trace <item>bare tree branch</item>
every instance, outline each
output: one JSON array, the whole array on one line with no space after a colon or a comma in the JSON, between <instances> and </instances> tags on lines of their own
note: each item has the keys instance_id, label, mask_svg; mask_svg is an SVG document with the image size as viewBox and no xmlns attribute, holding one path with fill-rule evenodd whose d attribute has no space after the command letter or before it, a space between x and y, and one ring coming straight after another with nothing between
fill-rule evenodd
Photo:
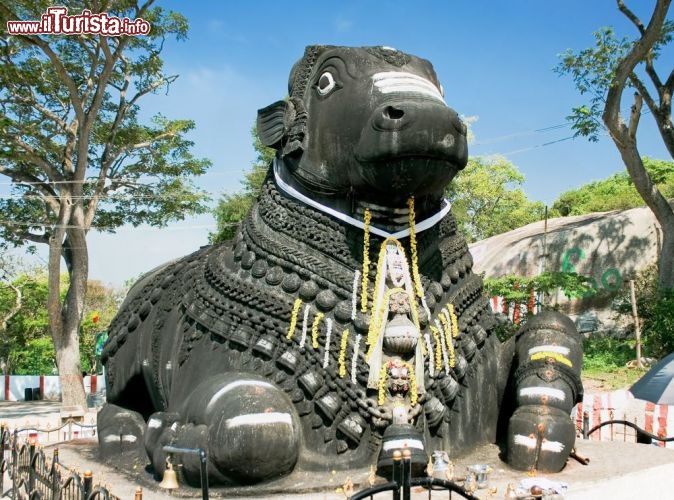
<instances>
[{"instance_id":1,"label":"bare tree branch","mask_svg":"<svg viewBox=\"0 0 674 500\"><path fill-rule=\"evenodd\" d=\"M614 76L608 91L606 103L603 115L603 120L614 140L622 142L626 137L622 137L627 131L624 124L620 118L620 105L622 92L627 81L637 64L643 60L660 35L661 31L671 0L661 0L657 3L650 21L642 36L633 46L616 67ZM622 0L617 0L618 8L622 4Z\"/></svg>"},{"instance_id":2,"label":"bare tree branch","mask_svg":"<svg viewBox=\"0 0 674 500\"><path fill-rule=\"evenodd\" d=\"M639 92L634 92L634 102L631 108L630 117L628 127L628 134L631 139L636 142L636 134L641 115L641 111L642 107L643 99Z\"/></svg>"}]
</instances>

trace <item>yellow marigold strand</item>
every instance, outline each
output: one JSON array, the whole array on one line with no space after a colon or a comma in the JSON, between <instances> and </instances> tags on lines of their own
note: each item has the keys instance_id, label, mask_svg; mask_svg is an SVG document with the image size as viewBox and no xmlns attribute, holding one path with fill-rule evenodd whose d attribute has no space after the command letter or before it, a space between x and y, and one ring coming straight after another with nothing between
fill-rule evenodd
<instances>
[{"instance_id":1,"label":"yellow marigold strand","mask_svg":"<svg viewBox=\"0 0 674 500\"><path fill-rule=\"evenodd\" d=\"M338 357L339 373L340 378L344 378L347 372L346 369L345 358L348 345L348 340L349 330L345 328L342 334L339 355Z\"/></svg>"},{"instance_id":2,"label":"yellow marigold strand","mask_svg":"<svg viewBox=\"0 0 674 500\"><path fill-rule=\"evenodd\" d=\"M386 247L388 243L392 241L397 241L390 238L386 238L381 244L378 256L376 273L375 277L374 292L375 296L373 298L373 309L375 306L374 302L376 299L376 295L378 291L381 284L382 276L382 270L384 266L384 262L386 254Z\"/></svg>"},{"instance_id":3,"label":"yellow marigold strand","mask_svg":"<svg viewBox=\"0 0 674 500\"><path fill-rule=\"evenodd\" d=\"M450 368L454 368L456 363L456 358L452 339L448 339L449 346L448 348L449 360L449 364Z\"/></svg>"},{"instance_id":4,"label":"yellow marigold strand","mask_svg":"<svg viewBox=\"0 0 674 500\"><path fill-rule=\"evenodd\" d=\"M455 355L453 343L451 339L452 335L452 329L444 312L441 312L438 316L445 330L446 334L446 341L445 343L447 347L449 358L449 365L452 369L455 365Z\"/></svg>"},{"instance_id":5,"label":"yellow marigold strand","mask_svg":"<svg viewBox=\"0 0 674 500\"><path fill-rule=\"evenodd\" d=\"M387 363L384 363L381 368L379 373L378 396L378 405L383 407L385 400L385 388L388 371Z\"/></svg>"},{"instance_id":6,"label":"yellow marigold strand","mask_svg":"<svg viewBox=\"0 0 674 500\"><path fill-rule=\"evenodd\" d=\"M315 350L319 347L318 340L318 329L320 321L324 318L324 313L318 312L314 318L312 325L311 331L312 339L312 346Z\"/></svg>"},{"instance_id":7,"label":"yellow marigold strand","mask_svg":"<svg viewBox=\"0 0 674 500\"><path fill-rule=\"evenodd\" d=\"M290 325L287 334L287 339L290 340L293 336L296 328L298 316L299 311L303 301L299 298L297 298L294 303L291 315Z\"/></svg>"},{"instance_id":8,"label":"yellow marigold strand","mask_svg":"<svg viewBox=\"0 0 674 500\"><path fill-rule=\"evenodd\" d=\"M452 335L455 339L458 335L459 331L458 325L458 321L453 304L449 303L448 306L448 310L450 318L452 322Z\"/></svg>"},{"instance_id":9,"label":"yellow marigold strand","mask_svg":"<svg viewBox=\"0 0 674 500\"><path fill-rule=\"evenodd\" d=\"M377 309L372 311L369 330L368 331L367 343L370 347L367 356L369 357L376 343L381 327L383 319L386 315L391 295L394 293L405 292L405 290L401 288L392 288L387 291Z\"/></svg>"},{"instance_id":10,"label":"yellow marigold strand","mask_svg":"<svg viewBox=\"0 0 674 500\"><path fill-rule=\"evenodd\" d=\"M418 266L418 256L416 235L415 226L415 204L414 197L410 197L407 202L409 210L409 220L411 260L413 280L417 297L421 298L423 297L423 293Z\"/></svg>"},{"instance_id":11,"label":"yellow marigold strand","mask_svg":"<svg viewBox=\"0 0 674 500\"><path fill-rule=\"evenodd\" d=\"M363 248L363 265L361 281L361 312L366 313L368 304L368 281L370 261L369 257L370 237L369 230L371 219L371 214L370 210L366 208L364 212L364 219L363 221L364 225Z\"/></svg>"},{"instance_id":12,"label":"yellow marigold strand","mask_svg":"<svg viewBox=\"0 0 674 500\"><path fill-rule=\"evenodd\" d=\"M442 365L442 348L440 334L437 328L430 326L431 333L432 333L435 344L435 368L437 372L440 372Z\"/></svg>"}]
</instances>

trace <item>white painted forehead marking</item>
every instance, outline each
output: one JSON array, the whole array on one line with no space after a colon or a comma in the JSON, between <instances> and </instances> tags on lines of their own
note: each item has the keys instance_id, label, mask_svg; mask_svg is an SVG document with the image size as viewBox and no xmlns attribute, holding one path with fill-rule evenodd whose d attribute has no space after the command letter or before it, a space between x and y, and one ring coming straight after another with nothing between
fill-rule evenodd
<instances>
[{"instance_id":1,"label":"white painted forehead marking","mask_svg":"<svg viewBox=\"0 0 674 500\"><path fill-rule=\"evenodd\" d=\"M525 397L536 397L547 396L552 399L563 401L565 400L565 393L561 390L549 387L530 387L528 388L524 388L519 391L520 396Z\"/></svg>"},{"instance_id":2,"label":"white painted forehead marking","mask_svg":"<svg viewBox=\"0 0 674 500\"><path fill-rule=\"evenodd\" d=\"M529 449L535 449L537 445L537 441L534 437L526 436L517 433L514 437L514 444L516 445L523 446ZM541 443L541 450L559 453L564 450L565 446L563 443L556 441L551 441L543 439Z\"/></svg>"},{"instance_id":3,"label":"white painted forehead marking","mask_svg":"<svg viewBox=\"0 0 674 500\"><path fill-rule=\"evenodd\" d=\"M421 94L427 96L445 103L445 102L438 88L431 81L412 73L391 71L389 72L382 72L374 74L372 78L375 88L384 94L399 93Z\"/></svg>"},{"instance_id":4,"label":"white painted forehead marking","mask_svg":"<svg viewBox=\"0 0 674 500\"><path fill-rule=\"evenodd\" d=\"M424 448L423 444L420 440L416 439L398 439L385 442L383 446L384 451L388 451L392 449L407 448L413 448L423 450Z\"/></svg>"},{"instance_id":5,"label":"white painted forehead marking","mask_svg":"<svg viewBox=\"0 0 674 500\"><path fill-rule=\"evenodd\" d=\"M239 380L228 383L219 389L211 398L211 402L215 401L221 397L228 392L239 387L244 387L248 386L264 388L274 388L271 384L263 381L245 379Z\"/></svg>"},{"instance_id":6,"label":"white painted forehead marking","mask_svg":"<svg viewBox=\"0 0 674 500\"><path fill-rule=\"evenodd\" d=\"M567 356L570 352L570 349L566 347L562 346L554 345L542 345L529 349L528 354L530 355L541 352L551 352Z\"/></svg>"},{"instance_id":7,"label":"white painted forehead marking","mask_svg":"<svg viewBox=\"0 0 674 500\"><path fill-rule=\"evenodd\" d=\"M255 413L240 415L227 420L226 423L226 428L229 429L245 425L283 424L292 425L291 415L287 413L273 412L267 413Z\"/></svg>"}]
</instances>

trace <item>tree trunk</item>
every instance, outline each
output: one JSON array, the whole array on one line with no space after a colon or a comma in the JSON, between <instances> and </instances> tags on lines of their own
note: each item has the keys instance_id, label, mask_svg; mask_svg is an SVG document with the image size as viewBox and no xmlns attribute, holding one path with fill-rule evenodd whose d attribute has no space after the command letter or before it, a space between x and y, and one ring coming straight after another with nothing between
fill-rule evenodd
<instances>
[{"instance_id":1,"label":"tree trunk","mask_svg":"<svg viewBox=\"0 0 674 500\"><path fill-rule=\"evenodd\" d=\"M64 232L58 229L50 239L50 247L48 268L49 278L48 313L61 387L62 404L66 406L78 406L85 409L87 406L80 360L79 337L79 324L83 309L88 271L88 262L86 244L83 230L77 230L81 235L69 236L66 242L70 251L64 255L63 236ZM70 281L64 302L61 302L60 289L61 259L63 255L68 261ZM71 228L68 233L74 232Z\"/></svg>"},{"instance_id":2,"label":"tree trunk","mask_svg":"<svg viewBox=\"0 0 674 500\"><path fill-rule=\"evenodd\" d=\"M630 141L623 137L623 141L614 140L635 187L660 224L663 236L659 259L659 271L658 280L660 287L668 289L674 288L674 211L669 203L652 182L644 166L640 155L634 144L630 144Z\"/></svg>"}]
</instances>

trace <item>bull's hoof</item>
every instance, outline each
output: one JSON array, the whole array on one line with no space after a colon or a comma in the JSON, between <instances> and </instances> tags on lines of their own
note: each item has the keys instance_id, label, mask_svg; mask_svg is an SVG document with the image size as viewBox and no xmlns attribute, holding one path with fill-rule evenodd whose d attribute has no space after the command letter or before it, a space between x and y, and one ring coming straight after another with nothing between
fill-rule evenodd
<instances>
[{"instance_id":1,"label":"bull's hoof","mask_svg":"<svg viewBox=\"0 0 674 500\"><path fill-rule=\"evenodd\" d=\"M139 413L109 403L104 405L97 415L99 450L101 456L107 457L131 450L137 450L142 452L143 444L143 436L146 430L146 425L144 419Z\"/></svg>"},{"instance_id":2,"label":"bull's hoof","mask_svg":"<svg viewBox=\"0 0 674 500\"><path fill-rule=\"evenodd\" d=\"M571 407L581 399L583 391L580 376L582 361L582 343L573 323L565 316L555 312L545 312L530 319L517 335L516 352L517 367L514 373L515 400L518 408L510 418L508 432L507 461L514 468L522 470L536 470L544 472L558 472L563 468L575 442L575 427L570 417Z\"/></svg>"},{"instance_id":3,"label":"bull's hoof","mask_svg":"<svg viewBox=\"0 0 674 500\"><path fill-rule=\"evenodd\" d=\"M517 409L509 421L507 456L507 462L515 469L526 471L536 471L550 473L555 473L561 471L567 461L575 442L575 425L568 414L556 408L547 406L525 406Z\"/></svg>"},{"instance_id":4,"label":"bull's hoof","mask_svg":"<svg viewBox=\"0 0 674 500\"><path fill-rule=\"evenodd\" d=\"M205 426L207 430L205 435L210 466L215 468L213 478L218 482L233 484L253 484L283 476L292 472L299 457L301 438L299 419L293 404L285 393L266 379L255 375L240 373L229 373L212 377L199 385L185 404L183 412L186 421L183 430ZM178 431L176 443L185 444ZM190 473L185 462L186 474ZM193 471L198 478L198 469Z\"/></svg>"}]
</instances>

